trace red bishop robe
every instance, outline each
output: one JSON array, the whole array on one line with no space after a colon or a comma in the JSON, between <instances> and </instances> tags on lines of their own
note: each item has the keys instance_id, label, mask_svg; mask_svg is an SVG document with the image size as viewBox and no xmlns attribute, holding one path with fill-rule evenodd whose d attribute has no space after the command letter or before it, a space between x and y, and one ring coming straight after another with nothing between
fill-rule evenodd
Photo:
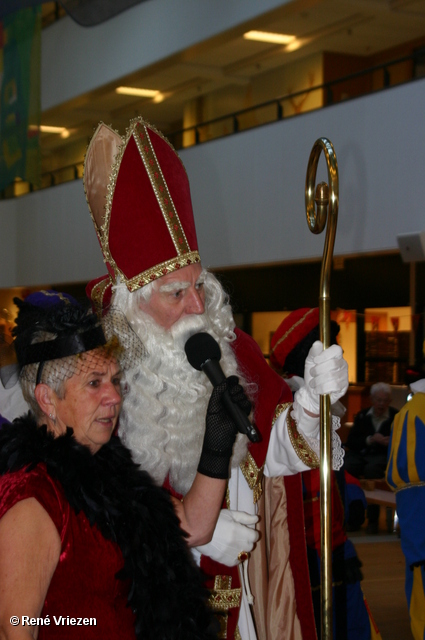
<instances>
[{"instance_id":1,"label":"red bishop robe","mask_svg":"<svg viewBox=\"0 0 425 640\"><path fill-rule=\"evenodd\" d=\"M254 403L254 422L263 437L260 443L249 443L249 453L241 464L241 468L259 508L261 537L249 561L250 586L254 596L253 611L258 640L316 640L316 635L306 552L301 475L272 478L263 477L263 468L267 453L271 431L274 421L292 400L292 393L284 381L267 364L256 342L244 332L236 329L237 340L232 345L240 369L247 380L256 384L258 389ZM220 639L237 640L241 637L237 627L241 594L241 586L238 567L228 567L202 555L201 567L206 576L206 583L211 592L210 604L218 613L222 628Z\"/></svg>"}]
</instances>

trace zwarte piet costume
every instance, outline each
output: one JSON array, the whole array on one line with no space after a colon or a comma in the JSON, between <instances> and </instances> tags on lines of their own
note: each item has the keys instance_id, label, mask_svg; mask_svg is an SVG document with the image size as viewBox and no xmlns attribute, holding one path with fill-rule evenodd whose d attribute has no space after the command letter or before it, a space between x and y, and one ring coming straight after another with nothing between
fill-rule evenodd
<instances>
[{"instance_id":1,"label":"zwarte piet costume","mask_svg":"<svg viewBox=\"0 0 425 640\"><path fill-rule=\"evenodd\" d=\"M389 456L386 477L387 483L396 493L396 506L400 524L401 544L406 562L406 577L405 588L410 617L412 634L415 640L424 640L425 636L425 455L425 393L417 391L394 418L389 445Z\"/></svg>"}]
</instances>

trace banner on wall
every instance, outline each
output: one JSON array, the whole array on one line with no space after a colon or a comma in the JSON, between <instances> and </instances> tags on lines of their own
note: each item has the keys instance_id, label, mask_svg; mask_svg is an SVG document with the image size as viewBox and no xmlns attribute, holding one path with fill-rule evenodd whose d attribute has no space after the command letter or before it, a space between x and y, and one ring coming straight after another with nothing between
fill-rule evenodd
<instances>
[{"instance_id":1,"label":"banner on wall","mask_svg":"<svg viewBox=\"0 0 425 640\"><path fill-rule=\"evenodd\" d=\"M61 0L60 3L73 20L81 26L88 27L93 27L114 17L120 13L147 0Z\"/></svg>"},{"instance_id":2,"label":"banner on wall","mask_svg":"<svg viewBox=\"0 0 425 640\"><path fill-rule=\"evenodd\" d=\"M120 13L147 0L61 0L60 3L72 19L81 26L88 27L95 26L114 17ZM48 0L0 0L0 20L2 20L8 15L30 6L40 5Z\"/></svg>"},{"instance_id":3,"label":"banner on wall","mask_svg":"<svg viewBox=\"0 0 425 640\"><path fill-rule=\"evenodd\" d=\"M40 114L40 69L41 47L41 5L26 8L6 16L0 24L0 191L19 178L37 186L41 177L41 158L39 138Z\"/></svg>"}]
</instances>

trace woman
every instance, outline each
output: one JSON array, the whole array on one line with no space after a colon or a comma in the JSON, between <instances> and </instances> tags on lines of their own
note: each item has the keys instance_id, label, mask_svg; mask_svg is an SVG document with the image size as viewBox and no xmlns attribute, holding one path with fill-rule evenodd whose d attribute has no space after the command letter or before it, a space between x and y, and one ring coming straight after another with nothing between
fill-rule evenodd
<instances>
[{"instance_id":1,"label":"woman","mask_svg":"<svg viewBox=\"0 0 425 640\"><path fill-rule=\"evenodd\" d=\"M121 349L115 337L108 342L95 316L84 312L68 295L42 292L29 296L25 302L15 299L19 312L14 333L23 394L32 411L0 429L0 638L9 640L21 638L103 638L208 639L216 637L197 569L193 566L184 536L190 545L205 544L211 537L224 495L235 430L220 402L222 388L213 392L209 406L203 450L195 483L183 502L171 498L131 461L130 453L113 434L117 422L122 399L120 362L130 362L132 349ZM230 391L238 403L245 404L237 384ZM86 626L83 632L72 627Z\"/></svg>"}]
</instances>

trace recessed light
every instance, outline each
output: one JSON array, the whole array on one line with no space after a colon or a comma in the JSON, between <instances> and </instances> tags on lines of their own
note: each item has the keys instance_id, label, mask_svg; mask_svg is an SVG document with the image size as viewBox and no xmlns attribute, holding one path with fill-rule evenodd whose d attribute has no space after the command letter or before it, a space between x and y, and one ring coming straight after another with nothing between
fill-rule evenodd
<instances>
[{"instance_id":1,"label":"recessed light","mask_svg":"<svg viewBox=\"0 0 425 640\"><path fill-rule=\"evenodd\" d=\"M295 40L296 36L292 35L252 30L252 31L247 32L242 36L246 39L269 43L286 45Z\"/></svg>"}]
</instances>

